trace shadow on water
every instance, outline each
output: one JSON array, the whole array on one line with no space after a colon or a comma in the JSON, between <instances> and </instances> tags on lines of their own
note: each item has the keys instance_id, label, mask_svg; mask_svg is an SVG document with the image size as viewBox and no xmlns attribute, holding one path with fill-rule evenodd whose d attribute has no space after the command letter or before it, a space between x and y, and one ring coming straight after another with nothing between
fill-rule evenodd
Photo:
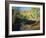
<instances>
[{"instance_id":1,"label":"shadow on water","mask_svg":"<svg viewBox=\"0 0 46 38\"><path fill-rule=\"evenodd\" d=\"M35 23L36 21L24 19L18 18L17 17L14 24L12 24L12 31L20 31L20 28L22 24L29 24L30 25Z\"/></svg>"}]
</instances>

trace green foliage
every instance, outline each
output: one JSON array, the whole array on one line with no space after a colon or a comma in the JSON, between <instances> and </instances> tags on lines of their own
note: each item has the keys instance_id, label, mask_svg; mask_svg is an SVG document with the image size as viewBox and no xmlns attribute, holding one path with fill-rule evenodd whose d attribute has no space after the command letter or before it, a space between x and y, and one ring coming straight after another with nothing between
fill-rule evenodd
<instances>
[{"instance_id":1,"label":"green foliage","mask_svg":"<svg viewBox=\"0 0 46 38\"><path fill-rule=\"evenodd\" d=\"M29 11L32 11L30 13L32 14L27 14L30 12L26 11L24 12L14 9L13 20L14 23L15 19L16 15L17 16L24 20L27 19L40 19L40 9L38 8L33 8ZM21 12L21 13L20 14L20 12ZM21 21L22 21L22 20L21 19Z\"/></svg>"},{"instance_id":2,"label":"green foliage","mask_svg":"<svg viewBox=\"0 0 46 38\"><path fill-rule=\"evenodd\" d=\"M39 19L40 15L40 9L38 8L32 8L31 12L32 10L32 19L34 16L34 19Z\"/></svg>"}]
</instances>

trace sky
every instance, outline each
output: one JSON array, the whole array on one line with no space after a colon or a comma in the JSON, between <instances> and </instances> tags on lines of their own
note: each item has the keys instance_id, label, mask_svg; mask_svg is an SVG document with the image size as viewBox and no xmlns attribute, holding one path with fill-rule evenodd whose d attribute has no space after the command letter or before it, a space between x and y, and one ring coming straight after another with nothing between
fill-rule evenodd
<instances>
[{"instance_id":1,"label":"sky","mask_svg":"<svg viewBox=\"0 0 46 38\"><path fill-rule=\"evenodd\" d=\"M23 11L26 10L31 10L31 7L15 7L17 8L13 7L14 8L17 10Z\"/></svg>"}]
</instances>

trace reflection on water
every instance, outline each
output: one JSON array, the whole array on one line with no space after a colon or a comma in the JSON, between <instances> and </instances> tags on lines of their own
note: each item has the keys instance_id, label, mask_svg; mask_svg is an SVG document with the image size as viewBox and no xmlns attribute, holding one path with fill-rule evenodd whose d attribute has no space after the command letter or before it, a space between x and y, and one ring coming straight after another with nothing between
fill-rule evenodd
<instances>
[{"instance_id":1,"label":"reflection on water","mask_svg":"<svg viewBox=\"0 0 46 38\"><path fill-rule=\"evenodd\" d=\"M36 21L23 19L16 18L15 23L15 25L14 23L12 27L14 28L11 30L15 31L26 30L39 30L40 28L39 24L40 26L40 21Z\"/></svg>"}]
</instances>

